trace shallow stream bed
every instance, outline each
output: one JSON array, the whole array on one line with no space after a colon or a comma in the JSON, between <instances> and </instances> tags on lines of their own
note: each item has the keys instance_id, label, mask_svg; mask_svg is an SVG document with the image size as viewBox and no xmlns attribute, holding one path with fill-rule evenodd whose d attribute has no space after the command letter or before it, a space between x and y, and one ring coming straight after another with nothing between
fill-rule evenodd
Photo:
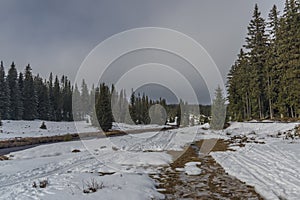
<instances>
[{"instance_id":1,"label":"shallow stream bed","mask_svg":"<svg viewBox=\"0 0 300 200\"><path fill-rule=\"evenodd\" d=\"M246 185L245 183L226 173L224 169L210 155L205 153L201 153L204 148L200 148L205 140L201 140L187 147L184 152L170 152L175 158L178 153L181 155L168 167L162 168L159 176L152 176L158 183L158 191L166 195L166 199L227 199L259 199L257 200L263 199L260 195L255 192L254 187ZM188 162L200 162L201 164L196 166L201 169L201 173L198 175L187 175L185 171L179 169L183 169ZM212 149L212 151L228 151L229 142L222 140L217 140L216 143Z\"/></svg>"}]
</instances>

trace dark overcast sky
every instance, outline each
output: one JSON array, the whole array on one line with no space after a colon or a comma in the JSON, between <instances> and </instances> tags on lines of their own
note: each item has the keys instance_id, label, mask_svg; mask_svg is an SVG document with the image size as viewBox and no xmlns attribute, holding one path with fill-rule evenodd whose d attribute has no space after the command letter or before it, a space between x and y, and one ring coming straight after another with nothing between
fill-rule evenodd
<instances>
[{"instance_id":1,"label":"dark overcast sky","mask_svg":"<svg viewBox=\"0 0 300 200\"><path fill-rule=\"evenodd\" d=\"M168 28L176 30L186 34L200 43L210 54L220 70L224 78L235 59L236 55L243 44L247 29L246 28L251 18L255 3L258 3L263 16L267 15L273 4L276 4L282 11L283 1L277 0L259 0L255 1L247 0L197 0L193 1L171 0L153 0L149 1L133 0L110 0L104 1L86 0L0 0L0 58L8 66L13 60L22 71L27 63L31 64L34 72L47 78L51 71L57 74L64 74L74 79L76 72L83 60L92 49L102 41L114 34L133 28L151 26Z\"/></svg>"}]
</instances>

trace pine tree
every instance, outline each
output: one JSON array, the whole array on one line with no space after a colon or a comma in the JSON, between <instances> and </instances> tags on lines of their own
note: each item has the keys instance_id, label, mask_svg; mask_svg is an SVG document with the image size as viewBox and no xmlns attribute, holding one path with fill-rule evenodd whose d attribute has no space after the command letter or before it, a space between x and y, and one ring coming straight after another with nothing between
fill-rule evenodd
<instances>
[{"instance_id":1,"label":"pine tree","mask_svg":"<svg viewBox=\"0 0 300 200\"><path fill-rule=\"evenodd\" d=\"M278 99L277 106L280 113L281 117L295 117L299 108L299 90L300 86L299 79L300 74L299 63L300 58L299 53L299 27L299 9L295 1L291 0L286 0L285 7L283 17L280 19L278 31L277 40L279 46L278 50L279 54L278 59L278 73L280 73L279 82L280 85L278 95Z\"/></svg>"},{"instance_id":2,"label":"pine tree","mask_svg":"<svg viewBox=\"0 0 300 200\"><path fill-rule=\"evenodd\" d=\"M271 119L275 117L289 117L294 118L299 116L300 108L300 103L299 99L300 93L300 47L300 26L299 1L293 0L286 0L283 16L280 17L275 4L270 12L267 25L268 35L267 38L264 29L265 24L259 12L256 4L253 17L248 28L248 36L246 39L246 44L247 56L238 55L238 59L232 67L228 76L228 98L229 102L228 110L233 119L241 118L242 119L249 119L248 114L253 118L261 118L269 115ZM247 115L241 115L243 109Z\"/></svg>"},{"instance_id":3,"label":"pine tree","mask_svg":"<svg viewBox=\"0 0 300 200\"><path fill-rule=\"evenodd\" d=\"M228 111L231 117L235 120L241 121L243 119L249 119L251 115L251 106L250 91L249 86L250 80L249 75L250 77L249 70L250 66L249 63L249 59L242 49L241 50L237 60L233 66L232 67L228 75L227 92L228 90L228 99L230 103L228 107Z\"/></svg>"},{"instance_id":4,"label":"pine tree","mask_svg":"<svg viewBox=\"0 0 300 200\"><path fill-rule=\"evenodd\" d=\"M136 93L132 91L132 93L130 99L130 115L133 122L133 123L137 123L138 120L136 108L137 106L135 94Z\"/></svg>"},{"instance_id":5,"label":"pine tree","mask_svg":"<svg viewBox=\"0 0 300 200\"><path fill-rule=\"evenodd\" d=\"M88 113L89 115L90 105L89 107L90 100L88 88L86 83L84 79L82 80L81 91L81 114L83 119Z\"/></svg>"},{"instance_id":6,"label":"pine tree","mask_svg":"<svg viewBox=\"0 0 300 200\"><path fill-rule=\"evenodd\" d=\"M49 94L47 84L45 80L43 83L43 79L38 75L34 77L34 88L37 98L37 118L43 120L49 120L50 116L49 109L50 106L49 101Z\"/></svg>"},{"instance_id":7,"label":"pine tree","mask_svg":"<svg viewBox=\"0 0 300 200\"><path fill-rule=\"evenodd\" d=\"M49 120L54 121L55 119L54 104L54 93L53 89L54 91L53 84L53 75L54 74L50 73L48 84L48 91L49 95L48 93L49 99L49 112L48 110L49 116Z\"/></svg>"},{"instance_id":8,"label":"pine tree","mask_svg":"<svg viewBox=\"0 0 300 200\"><path fill-rule=\"evenodd\" d=\"M211 113L212 113L212 119L210 125L212 129L218 130L223 129L223 127L225 122L226 114L226 110L225 99L223 96L222 91L220 87L219 86L216 90L215 94L215 98L213 101Z\"/></svg>"},{"instance_id":9,"label":"pine tree","mask_svg":"<svg viewBox=\"0 0 300 200\"><path fill-rule=\"evenodd\" d=\"M23 117L24 113L24 93L23 95L24 89L24 77L22 72L20 72L18 78L18 86L20 93L20 103L19 116L22 116L22 119L25 119L23 118L24 116Z\"/></svg>"},{"instance_id":10,"label":"pine tree","mask_svg":"<svg viewBox=\"0 0 300 200\"><path fill-rule=\"evenodd\" d=\"M5 72L2 60L1 62L0 67L0 115L2 118L3 119L9 119L9 105L10 105L9 90L8 85L5 76Z\"/></svg>"},{"instance_id":11,"label":"pine tree","mask_svg":"<svg viewBox=\"0 0 300 200\"><path fill-rule=\"evenodd\" d=\"M250 62L250 81L249 85L250 89L250 95L251 101L252 115L254 118L258 118L263 119L264 115L265 96L263 90L266 84L264 78L264 68L266 60L267 42L267 37L265 33L265 22L260 13L256 4L254 9L253 18L250 22L248 29L248 35L246 39L246 43L245 47L248 51L249 58Z\"/></svg>"},{"instance_id":12,"label":"pine tree","mask_svg":"<svg viewBox=\"0 0 300 200\"><path fill-rule=\"evenodd\" d=\"M120 120L120 110L118 104L119 97L118 93L115 88L113 84L112 86L111 93L111 102L112 110L113 114L114 122L119 122Z\"/></svg>"},{"instance_id":13,"label":"pine tree","mask_svg":"<svg viewBox=\"0 0 300 200\"><path fill-rule=\"evenodd\" d=\"M37 116L37 97L35 91L33 80L33 78L30 65L27 65L25 70L24 89L23 88L24 108L23 119L28 120L34 120Z\"/></svg>"},{"instance_id":14,"label":"pine tree","mask_svg":"<svg viewBox=\"0 0 300 200\"><path fill-rule=\"evenodd\" d=\"M22 119L22 103L20 97L21 96L18 83L18 77L16 68L14 62L13 62L8 72L7 78L7 82L9 87L9 93L10 91L9 98L10 96L9 115L10 119L14 120L18 120Z\"/></svg>"},{"instance_id":15,"label":"pine tree","mask_svg":"<svg viewBox=\"0 0 300 200\"><path fill-rule=\"evenodd\" d=\"M77 84L75 84L75 88L73 90L73 97L72 95L73 101L73 111L74 117L73 115L75 121L81 120L80 110L81 102L81 97Z\"/></svg>"},{"instance_id":16,"label":"pine tree","mask_svg":"<svg viewBox=\"0 0 300 200\"><path fill-rule=\"evenodd\" d=\"M279 13L277 10L277 8L275 4L269 14L269 20L268 24L269 32L269 39L268 43L269 49L267 53L267 58L265 70L267 83L266 91L266 95L268 99L269 113L271 119L275 118L274 117L275 102L276 102L278 91L278 87L275 86L278 85L279 74L277 73L278 59L278 45L276 41L279 25Z\"/></svg>"},{"instance_id":17,"label":"pine tree","mask_svg":"<svg viewBox=\"0 0 300 200\"><path fill-rule=\"evenodd\" d=\"M73 117L72 116L72 95L71 84L67 77L65 75L63 78L62 99L62 119L65 121L72 121Z\"/></svg>"},{"instance_id":18,"label":"pine tree","mask_svg":"<svg viewBox=\"0 0 300 200\"><path fill-rule=\"evenodd\" d=\"M61 121L62 119L62 102L61 91L59 81L57 76L56 76L53 89L53 95L54 99L53 100L54 116L55 116L54 120L57 121Z\"/></svg>"},{"instance_id":19,"label":"pine tree","mask_svg":"<svg viewBox=\"0 0 300 200\"><path fill-rule=\"evenodd\" d=\"M96 111L98 122L100 126L103 131L108 131L112 126L113 119L111 107L111 98L110 100L111 95L109 89L108 85L107 87L104 83L100 85L100 92L98 100L97 98Z\"/></svg>"}]
</instances>

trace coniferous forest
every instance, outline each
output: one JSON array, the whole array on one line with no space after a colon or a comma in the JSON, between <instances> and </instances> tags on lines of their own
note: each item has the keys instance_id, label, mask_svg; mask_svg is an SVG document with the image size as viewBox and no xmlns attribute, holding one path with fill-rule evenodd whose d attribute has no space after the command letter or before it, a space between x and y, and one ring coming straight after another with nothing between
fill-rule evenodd
<instances>
[{"instance_id":1,"label":"coniferous forest","mask_svg":"<svg viewBox=\"0 0 300 200\"><path fill-rule=\"evenodd\" d=\"M1 62L0 69L0 114L2 119L19 120L32 120L36 119L56 121L73 121L72 110L72 97L73 91L70 80L65 76L58 78L59 76L53 77L52 72L48 80L41 78L39 75L33 76L30 64L25 67L24 73L20 72L18 73L14 62L11 64L6 75L3 62Z\"/></svg>"},{"instance_id":2,"label":"coniferous forest","mask_svg":"<svg viewBox=\"0 0 300 200\"><path fill-rule=\"evenodd\" d=\"M234 120L264 119L295 118L300 117L300 22L300 5L298 0L286 0L284 11L280 14L275 4L269 13L268 19L264 19L261 14L257 5L255 5L252 19L248 26L248 33L243 46L237 58L228 75L228 81L227 85L229 106L228 104L228 114Z\"/></svg>"},{"instance_id":3,"label":"coniferous forest","mask_svg":"<svg viewBox=\"0 0 300 200\"><path fill-rule=\"evenodd\" d=\"M87 115L91 117L92 124L96 125L100 125L102 129L106 131L110 129L113 121L124 123L146 124L162 122L165 123L167 118L171 122L175 122L175 117L178 117L177 122L181 122L181 111L183 111L183 125L188 125L188 118L190 113L195 113L196 107L201 110L203 115L210 116L210 106L194 105L189 105L182 100L177 104L167 104L165 99L152 100L147 95L133 92L129 99L127 98L126 91L122 89L120 92L116 91L113 84L111 87L103 83L96 87L89 89L84 79L79 89L76 83L74 87L67 76L55 77L50 73L49 79L44 79L37 75L32 75L32 70L30 65L26 66L24 72L18 72L14 62L9 66L7 74L3 62L1 62L0 67L0 119L9 120L34 120L36 119L54 121L65 121L82 120L86 119ZM156 104L161 105L166 111L166 116L160 113L161 119L150 119L149 108ZM157 113L162 112L160 109L151 111ZM95 109L92 108L95 104Z\"/></svg>"}]
</instances>

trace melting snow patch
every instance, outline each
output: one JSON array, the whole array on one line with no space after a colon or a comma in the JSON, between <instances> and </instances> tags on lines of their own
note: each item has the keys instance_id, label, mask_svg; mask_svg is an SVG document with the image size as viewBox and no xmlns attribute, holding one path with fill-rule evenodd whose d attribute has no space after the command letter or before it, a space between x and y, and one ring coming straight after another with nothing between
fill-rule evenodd
<instances>
[{"instance_id":1,"label":"melting snow patch","mask_svg":"<svg viewBox=\"0 0 300 200\"><path fill-rule=\"evenodd\" d=\"M201 173L201 169L196 165L201 165L201 162L189 162L185 164L184 170L187 175L200 175Z\"/></svg>"}]
</instances>

